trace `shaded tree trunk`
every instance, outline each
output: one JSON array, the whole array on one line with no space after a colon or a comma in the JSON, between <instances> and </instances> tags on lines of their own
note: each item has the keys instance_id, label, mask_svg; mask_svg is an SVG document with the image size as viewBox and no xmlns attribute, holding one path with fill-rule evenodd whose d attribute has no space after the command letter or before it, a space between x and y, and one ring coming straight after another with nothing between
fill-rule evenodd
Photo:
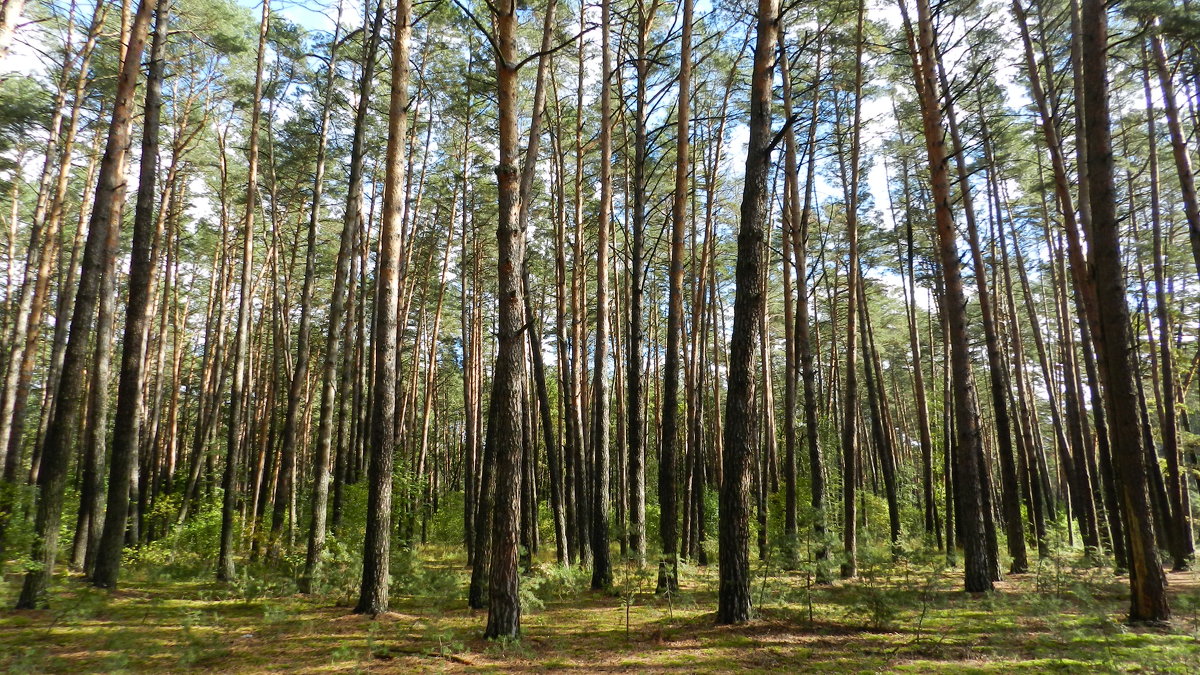
<instances>
[{"instance_id":1,"label":"shaded tree trunk","mask_svg":"<svg viewBox=\"0 0 1200 675\"><path fill-rule=\"evenodd\" d=\"M611 173L612 141L611 137L612 121L610 82L613 73L610 43L610 0L601 0L601 39L602 63L600 96L601 102L600 155L600 198L597 233L596 325L594 355L592 397L592 429L593 475L591 511L592 589L605 589L611 585L612 575L609 548L609 483L610 461L609 436L609 398L606 372L609 346L609 237L612 214L612 180Z\"/></svg>"},{"instance_id":2,"label":"shaded tree trunk","mask_svg":"<svg viewBox=\"0 0 1200 675\"><path fill-rule=\"evenodd\" d=\"M35 517L35 536L30 558L41 565L26 573L17 606L21 610L46 605L46 594L56 560L59 529L72 438L82 406L84 361L104 270L108 264L109 242L119 225L126 183L124 176L135 104L133 98L152 9L150 0L141 0L131 26L125 60L121 67L104 156L101 162L83 257L79 285L70 322L71 328L64 353L62 371L67 374L55 395L55 408L48 427L41 460L46 469L38 473L39 496Z\"/></svg>"},{"instance_id":3,"label":"shaded tree trunk","mask_svg":"<svg viewBox=\"0 0 1200 675\"><path fill-rule=\"evenodd\" d=\"M771 86L778 43L779 12L776 0L760 0L757 4L757 33L751 83L749 136L739 228L733 329L731 333L722 479L720 483L719 544L720 559L717 622L721 624L745 623L751 619L749 552L749 495L751 466L758 437L754 408L754 384L756 337L764 310L765 298L761 281L764 263L765 220L768 212L768 178L771 148Z\"/></svg>"},{"instance_id":4,"label":"shaded tree trunk","mask_svg":"<svg viewBox=\"0 0 1200 675\"><path fill-rule=\"evenodd\" d=\"M1080 24L1085 91L1083 124L1089 150L1087 160L1092 221L1091 257L1097 298L1107 310L1101 314L1099 323L1104 347L1105 389L1123 512L1129 538L1131 598L1129 620L1135 622L1165 621L1171 617L1165 591L1166 579L1159 564L1146 496L1146 472L1143 457L1141 421L1136 403L1134 353L1130 326L1116 206L1108 96L1107 65L1108 36L1106 8L1102 0L1083 0Z\"/></svg>"},{"instance_id":5,"label":"shaded tree trunk","mask_svg":"<svg viewBox=\"0 0 1200 675\"><path fill-rule=\"evenodd\" d=\"M162 99L162 82L168 25L168 2L158 0L155 12L155 28L151 49L151 59L146 81L145 118L143 130L129 280L129 298L126 313L106 512L92 582L97 587L115 588L118 580L129 510L131 473L138 460L146 359L145 341L150 315L150 292L155 270L151 254L151 240L154 236L154 204L157 172Z\"/></svg>"}]
</instances>

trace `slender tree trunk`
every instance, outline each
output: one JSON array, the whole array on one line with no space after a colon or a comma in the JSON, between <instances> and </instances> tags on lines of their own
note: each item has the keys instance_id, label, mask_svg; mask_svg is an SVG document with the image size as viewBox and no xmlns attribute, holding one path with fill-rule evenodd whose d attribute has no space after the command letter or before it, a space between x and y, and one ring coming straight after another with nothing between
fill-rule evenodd
<instances>
[{"instance_id":1,"label":"slender tree trunk","mask_svg":"<svg viewBox=\"0 0 1200 675\"><path fill-rule=\"evenodd\" d=\"M1149 39L1154 63L1162 92L1163 108L1171 141L1172 153L1179 182L1184 213L1188 226L1189 238L1196 265L1200 269L1200 198L1198 198L1193 169L1184 131L1180 119L1174 84L1167 61L1164 44L1159 28L1160 21L1156 19L1150 24Z\"/></svg>"},{"instance_id":2,"label":"slender tree trunk","mask_svg":"<svg viewBox=\"0 0 1200 675\"><path fill-rule=\"evenodd\" d=\"M796 390L799 378L796 361L795 322L793 301L792 268L795 264L793 229L799 227L799 181L795 132L790 124L784 131L784 167L785 183L781 217L783 264L785 366L784 421L784 529L782 545L782 566L794 570L798 561L798 506L796 456ZM781 23L779 34L778 56L782 85L782 109L789 117L794 114L791 79L786 48L786 33ZM803 273L796 266L796 274Z\"/></svg>"},{"instance_id":3,"label":"slender tree trunk","mask_svg":"<svg viewBox=\"0 0 1200 675\"><path fill-rule=\"evenodd\" d=\"M280 477L276 487L270 537L269 558L277 557L280 545L279 539L285 517L289 494L294 492L293 475L297 459L298 430L308 379L311 325L311 309L316 260L317 233L320 222L328 132L333 105L334 75L337 63L337 49L341 32L341 3L339 7L331 43L320 126L307 234L304 276L300 300L301 317L298 330L296 358L287 394L287 407L282 434L282 447ZM317 469L318 481L327 474L328 445L326 445L325 456ZM342 257L339 249L339 272Z\"/></svg>"},{"instance_id":4,"label":"slender tree trunk","mask_svg":"<svg viewBox=\"0 0 1200 675\"><path fill-rule=\"evenodd\" d=\"M611 169L612 147L612 119L610 81L613 73L610 43L610 0L601 0L601 36L602 63L600 96L601 102L600 161L600 198L597 233L596 330L595 339L592 395L592 430L593 473L591 523L592 574L591 585L593 589L605 589L611 585L612 575L609 548L609 482L610 460L609 437L609 398L606 372L609 346L609 240L612 214L612 184Z\"/></svg>"},{"instance_id":5,"label":"slender tree trunk","mask_svg":"<svg viewBox=\"0 0 1200 675\"><path fill-rule=\"evenodd\" d=\"M940 549L941 532L937 525L937 511L933 485L934 481L932 438L923 370L920 366L922 362L922 348L917 328L916 305L915 254L915 242L909 190L910 179L906 157L902 167L902 183L905 195L906 271L905 297L910 349L913 362L913 386L922 459L923 514L926 535L936 537Z\"/></svg>"},{"instance_id":6,"label":"slender tree trunk","mask_svg":"<svg viewBox=\"0 0 1200 675\"><path fill-rule=\"evenodd\" d=\"M985 123L984 130L984 143L985 157L989 166L988 183L994 205L994 217L993 242L998 238L1001 257L1001 268L1003 272L1005 309L1009 318L1009 336L1013 351L1012 362L1016 379L1016 398L1018 406L1018 444L1022 451L1020 456L1025 462L1023 474L1029 497L1028 505L1034 529L1040 559L1049 556L1046 526L1048 492L1044 491L1040 464L1033 455L1041 456L1041 452L1034 442L1034 430L1038 422L1033 410L1034 396L1028 391L1025 373L1026 359L1019 319L1016 308L1010 270L1008 250L1001 213L999 174L992 148L992 142Z\"/></svg>"},{"instance_id":7,"label":"slender tree trunk","mask_svg":"<svg viewBox=\"0 0 1200 675\"><path fill-rule=\"evenodd\" d=\"M264 0L260 24L257 64L249 134L247 202L242 224L243 247L239 294L239 305L233 352L231 393L228 414L226 457L222 480L223 498L220 549L216 575L219 581L231 581L234 577L234 512L237 507L237 475L241 457L243 410L245 406L251 306L253 290L252 280L254 260L253 251L254 219L258 204L258 179L259 125L263 87L263 73L270 13L270 0Z\"/></svg>"},{"instance_id":8,"label":"slender tree trunk","mask_svg":"<svg viewBox=\"0 0 1200 675\"><path fill-rule=\"evenodd\" d=\"M861 122L861 93L863 81L863 26L865 18L865 0L859 1L856 34L856 54L853 119L851 124L850 168L848 173L839 152L839 157L846 209L848 256L847 281L845 373L845 394L843 402L842 448L843 456L843 557L840 575L844 578L851 578L857 575L857 484L859 471L858 408L857 328L860 278L857 211L858 207L860 130Z\"/></svg>"},{"instance_id":9,"label":"slender tree trunk","mask_svg":"<svg viewBox=\"0 0 1200 675\"><path fill-rule=\"evenodd\" d=\"M1168 538L1174 571L1184 571L1189 568L1194 549L1189 513L1185 508L1186 486L1180 474L1179 445L1175 366L1172 346L1170 310L1167 300L1164 266L1164 251L1160 210L1158 153L1154 106L1148 74L1144 73L1144 87L1146 100L1151 220L1153 235L1153 270L1155 285L1155 302L1158 327L1159 369L1161 373L1160 401L1161 413L1160 431L1168 468L1167 487L1171 515L1172 536ZM1161 40L1153 40L1156 60L1162 47ZM1160 69L1160 77L1165 74Z\"/></svg>"},{"instance_id":10,"label":"slender tree trunk","mask_svg":"<svg viewBox=\"0 0 1200 675\"><path fill-rule=\"evenodd\" d=\"M574 240L571 308L572 312L571 340L572 346L571 376L573 383L567 413L571 418L575 433L573 448L576 544L579 564L586 568L592 566L591 539L592 526L589 482L592 457L590 419L584 402L587 398L586 371L586 311L585 290L586 284L584 214L584 160L583 117L586 46L584 31L586 21L584 12L579 12L578 58L576 66L576 86L574 138L575 175L573 188L574 226ZM602 127L602 133L608 133L606 120Z\"/></svg>"},{"instance_id":11,"label":"slender tree trunk","mask_svg":"<svg viewBox=\"0 0 1200 675\"><path fill-rule=\"evenodd\" d=\"M959 498L959 524L965 559L964 586L969 593L992 590L991 569L983 494L982 440L977 402L971 372L965 296L961 274L951 201L949 174L935 70L935 56L932 14L927 0L917 0L918 32L915 36L908 21L906 1L900 3L908 31L915 83L921 108L923 128L930 168L939 258L944 290L943 309L947 316L950 347L957 447L955 462L955 490Z\"/></svg>"},{"instance_id":12,"label":"slender tree trunk","mask_svg":"<svg viewBox=\"0 0 1200 675\"><path fill-rule=\"evenodd\" d=\"M680 54L679 96L677 107L676 166L672 201L668 285L667 343L664 370L658 487L660 510L660 533L662 550L656 592L671 593L678 591L678 548L677 455L680 426L679 384L683 344L683 264L685 229L687 225L687 198L689 193L690 121L693 0L682 0L682 28Z\"/></svg>"},{"instance_id":13,"label":"slender tree trunk","mask_svg":"<svg viewBox=\"0 0 1200 675\"><path fill-rule=\"evenodd\" d=\"M792 238L796 264L796 296L795 333L799 367L803 386L803 402L806 440L808 448L810 495L815 545L816 579L820 584L827 581L826 561L829 557L826 530L825 477L819 430L819 403L817 399L817 367L814 363L814 351L810 328L811 318L809 299L807 249L815 186L816 166L817 114L820 102L820 87L814 85L810 107L810 121L806 145L807 169L802 207L798 215L794 211ZM815 69L817 83L821 74L822 44L818 41Z\"/></svg>"},{"instance_id":14,"label":"slender tree trunk","mask_svg":"<svg viewBox=\"0 0 1200 675\"><path fill-rule=\"evenodd\" d=\"M337 390L338 366L343 347L339 339L347 307L351 260L353 256L355 233L360 227L366 126L384 10L383 0L379 0L371 21L358 89L358 105L351 148L348 189L335 269L324 358L322 363L320 408L314 457L314 481L311 507L312 511L304 571L299 582L300 592L312 592L312 580L319 567L326 537L326 516L329 494L329 468L333 435L333 415ZM334 69L330 66L327 95L331 95ZM321 124L326 124L332 106L328 106ZM319 207L314 200L314 218Z\"/></svg>"},{"instance_id":15,"label":"slender tree trunk","mask_svg":"<svg viewBox=\"0 0 1200 675\"><path fill-rule=\"evenodd\" d=\"M387 611L388 601L393 459L397 444L396 431L397 375L398 345L396 339L399 307L402 222L405 164L401 155L407 132L410 36L412 28L410 0L398 0L396 5L393 43L383 208L377 269L373 344L374 356L368 474L369 486L366 531L363 549L363 573L356 613L375 615Z\"/></svg>"},{"instance_id":16,"label":"slender tree trunk","mask_svg":"<svg viewBox=\"0 0 1200 675\"><path fill-rule=\"evenodd\" d=\"M645 231L647 212L648 113L647 88L651 61L648 51L648 42L659 1L636 3L637 26L635 65L636 77L634 105L635 109L631 230L630 288L628 336L626 347L626 433L628 457L629 523L628 531L630 548L639 565L645 561L645 452L644 443L645 411L643 401L643 299L646 281L645 244Z\"/></svg>"},{"instance_id":17,"label":"slender tree trunk","mask_svg":"<svg viewBox=\"0 0 1200 675\"><path fill-rule=\"evenodd\" d=\"M896 466L897 460L892 437L892 423L883 380L883 374L875 341L865 290L860 284L860 311L863 360L870 407L872 411L871 424L881 471L883 475L885 497L888 505L889 533L893 559L898 558L901 553L901 528Z\"/></svg>"},{"instance_id":18,"label":"slender tree trunk","mask_svg":"<svg viewBox=\"0 0 1200 675\"><path fill-rule=\"evenodd\" d=\"M552 415L543 354L541 331L536 320L530 292L528 262L523 255L521 268L523 319L528 339L538 406L542 421L543 438L551 477L551 506L555 529L557 554L560 564L568 560L567 531L564 508L559 498L557 487L562 481L562 470L559 462L560 454ZM527 229L534 177L537 165L546 100L547 78L550 65L554 23L557 0L550 0L545 10L534 97L534 110L529 132L528 144L520 174L518 216L518 228L523 238Z\"/></svg>"},{"instance_id":19,"label":"slender tree trunk","mask_svg":"<svg viewBox=\"0 0 1200 675\"><path fill-rule=\"evenodd\" d=\"M1012 426L1008 405L1010 392L1006 368L1002 358L994 306L993 289L989 287L973 202L971 186L966 164L962 156L963 148L950 84L935 43L935 57L940 84L945 101L944 109L952 143L951 153L956 159L955 163L972 260L988 360L995 427L1001 471L1002 507L1008 552L1012 560L1010 569L1011 573L1024 573L1029 569L1020 504L1020 493L1013 449Z\"/></svg>"}]
</instances>

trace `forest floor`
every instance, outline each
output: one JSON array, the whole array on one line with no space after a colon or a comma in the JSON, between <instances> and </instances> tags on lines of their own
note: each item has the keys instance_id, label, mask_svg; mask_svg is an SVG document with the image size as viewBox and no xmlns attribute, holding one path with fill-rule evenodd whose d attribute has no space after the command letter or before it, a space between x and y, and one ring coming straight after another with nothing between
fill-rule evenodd
<instances>
[{"instance_id":1,"label":"forest floor","mask_svg":"<svg viewBox=\"0 0 1200 675\"><path fill-rule=\"evenodd\" d=\"M50 609L30 612L9 611L20 579L10 572L0 594L0 671L64 673L107 672L277 672L324 673L492 670L502 672L651 672L655 671L918 672L1200 672L1200 575L1194 572L1168 574L1175 620L1164 628L1130 628L1121 623L1127 607L1128 579L1061 559L1041 564L1035 573L1008 576L991 595L963 594L957 570L903 561L866 567L858 580L813 588L804 573L780 573L766 566L758 568L753 591L757 620L739 627L715 626L716 568L682 567L681 591L669 598L654 595L655 571L618 563L613 594L586 591L587 576L547 563L524 584L523 640L496 644L480 639L487 611L469 611L464 600L468 574L460 560L426 549L403 565L407 581L393 584L390 613L373 618L351 614L352 574L324 595L306 596L289 592L290 581L260 582L249 576L234 584L179 579L152 568L132 569L121 591L111 594L94 589L78 577L56 577Z\"/></svg>"}]
</instances>

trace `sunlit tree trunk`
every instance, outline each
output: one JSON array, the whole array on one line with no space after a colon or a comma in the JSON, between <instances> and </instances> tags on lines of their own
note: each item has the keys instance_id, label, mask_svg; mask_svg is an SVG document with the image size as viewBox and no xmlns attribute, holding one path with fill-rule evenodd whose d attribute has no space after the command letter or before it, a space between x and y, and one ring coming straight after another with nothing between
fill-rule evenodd
<instances>
[{"instance_id":1,"label":"sunlit tree trunk","mask_svg":"<svg viewBox=\"0 0 1200 675\"><path fill-rule=\"evenodd\" d=\"M693 0L682 0L682 33L680 39L680 53L679 96L677 106L676 161L672 202L668 281L668 304L666 352L664 365L658 487L662 557L660 561L656 592L672 593L678 590L678 538L677 464L680 430L679 382L683 357L683 259L689 189L691 73L692 47Z\"/></svg>"},{"instance_id":2,"label":"sunlit tree trunk","mask_svg":"<svg viewBox=\"0 0 1200 675\"><path fill-rule=\"evenodd\" d=\"M1160 21L1156 19L1150 24L1149 39L1155 67L1162 93L1163 108L1171 141L1172 151L1179 183L1184 213L1188 226L1189 238L1197 267L1200 268L1200 198L1198 198L1190 152L1187 145L1185 132L1182 125L1173 82L1159 25Z\"/></svg>"},{"instance_id":3,"label":"sunlit tree trunk","mask_svg":"<svg viewBox=\"0 0 1200 675\"><path fill-rule=\"evenodd\" d=\"M930 169L939 259L944 293L942 308L947 317L957 446L955 450L955 491L958 496L958 519L965 560L964 581L967 592L979 592L992 590L991 568L982 491L987 486L983 478L981 436L978 407L971 371L965 295L963 285L951 202L949 174L935 70L935 53L932 15L927 0L917 0L918 29L915 35L907 19L906 1L901 0L900 6L908 29L915 84L921 108L923 128Z\"/></svg>"},{"instance_id":4,"label":"sunlit tree trunk","mask_svg":"<svg viewBox=\"0 0 1200 675\"><path fill-rule=\"evenodd\" d=\"M609 345L609 240L613 202L611 169L612 149L612 119L610 81L613 73L610 39L610 0L601 0L601 40L602 62L600 96L601 102L600 157L600 198L597 233L596 323L592 391L592 480L591 509L592 589L604 589L611 585L612 575L609 548L609 482L610 460L609 435L609 402L607 376Z\"/></svg>"},{"instance_id":5,"label":"sunlit tree trunk","mask_svg":"<svg viewBox=\"0 0 1200 675\"><path fill-rule=\"evenodd\" d=\"M341 34L341 5L340 3L330 49L317 147L317 151L307 234L304 274L299 302L301 314L298 331L295 361L287 391L287 405L282 433L282 449L280 475L276 488L272 517L269 554L271 558L277 557L281 545L279 541L287 509L288 496L296 491L293 475L297 460L298 430L307 387L311 344L311 311L316 261L317 239L321 216L326 153L333 102L334 75L337 64L337 50ZM327 474L328 450L327 444L324 459L317 468L318 481Z\"/></svg>"},{"instance_id":6,"label":"sunlit tree trunk","mask_svg":"<svg viewBox=\"0 0 1200 675\"><path fill-rule=\"evenodd\" d=\"M321 394L313 468L314 478L311 506L312 511L304 571L299 582L301 592L311 592L313 577L317 570L324 550L329 489L334 407L338 391L337 383L339 359L345 347L340 339L346 312L355 234L360 227L366 128L375 64L384 12L383 0L379 0L370 25L358 88L358 104L351 147L348 188L334 276L321 378ZM330 68L327 86L331 92L334 69ZM314 214L318 206L314 202Z\"/></svg>"},{"instance_id":7,"label":"sunlit tree trunk","mask_svg":"<svg viewBox=\"0 0 1200 675\"><path fill-rule=\"evenodd\" d=\"M403 193L406 169L402 153L407 131L410 37L412 32L410 0L398 0L396 5L393 40L388 128L379 251L377 265L373 347L374 353L368 474L369 486L366 531L363 547L363 575L356 612L375 615L387 611L389 585L393 456L396 449L397 360L398 346L396 341L399 307Z\"/></svg>"},{"instance_id":8,"label":"sunlit tree trunk","mask_svg":"<svg viewBox=\"0 0 1200 675\"><path fill-rule=\"evenodd\" d=\"M256 73L249 134L247 203L242 223L243 242L238 314L233 350L231 393L228 413L226 454L222 480L223 498L220 549L216 575L218 580L231 581L234 576L234 512L237 507L237 475L241 457L243 410L245 404L249 345L250 317L252 309L252 294L254 221L258 203L259 124L263 89L263 75L270 10L270 0L264 0L260 24Z\"/></svg>"}]
</instances>

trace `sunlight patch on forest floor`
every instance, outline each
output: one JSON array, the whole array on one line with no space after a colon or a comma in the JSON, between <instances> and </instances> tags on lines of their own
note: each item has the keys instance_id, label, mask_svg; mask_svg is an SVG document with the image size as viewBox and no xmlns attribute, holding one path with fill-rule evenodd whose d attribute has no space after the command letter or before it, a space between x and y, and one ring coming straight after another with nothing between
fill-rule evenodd
<instances>
[{"instance_id":1,"label":"sunlight patch on forest floor","mask_svg":"<svg viewBox=\"0 0 1200 675\"><path fill-rule=\"evenodd\" d=\"M860 579L812 588L803 573L759 572L753 591L759 618L746 626L714 626L715 568L682 567L682 591L670 599L653 594L653 573L638 573L632 564L617 564L614 594L595 593L547 562L528 583L523 640L506 645L480 639L487 612L466 609L467 572L460 562L430 548L421 563L444 579L441 584L399 584L390 613L373 618L350 614L347 598L285 594L286 581L259 587L164 579L145 570L133 570L124 589L110 596L75 578L57 580L51 610L0 613L0 670L7 672L271 672L328 673L486 670L536 672L575 670L611 672L769 670L819 672L903 671L908 672L1110 671L1189 672L1200 671L1200 577L1194 572L1169 574L1175 620L1168 629L1131 628L1121 624L1127 601L1127 581L1104 570L1072 564L1045 564L1035 573L1009 576L994 594L972 597L959 591L959 573L906 562L866 565ZM17 578L10 574L1 599L10 607Z\"/></svg>"}]
</instances>

